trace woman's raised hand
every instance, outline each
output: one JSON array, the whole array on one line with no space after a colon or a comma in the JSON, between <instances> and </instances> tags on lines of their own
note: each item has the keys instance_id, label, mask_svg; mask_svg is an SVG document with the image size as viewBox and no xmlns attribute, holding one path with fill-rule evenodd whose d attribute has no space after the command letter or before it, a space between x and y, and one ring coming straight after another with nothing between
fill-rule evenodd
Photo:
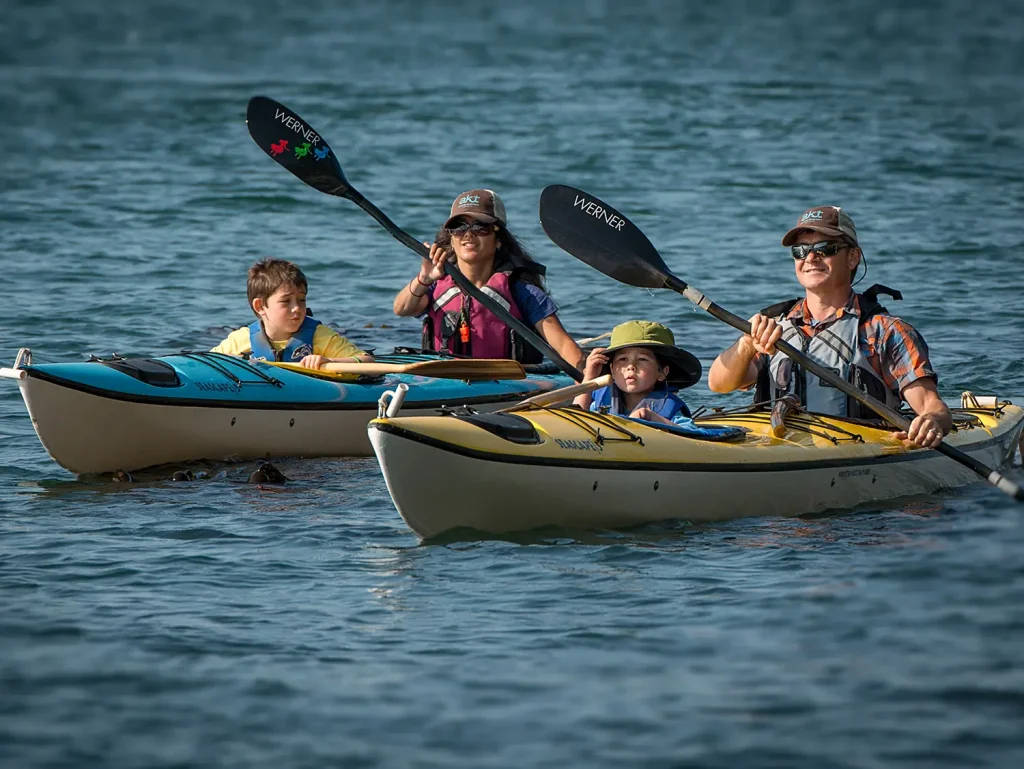
<instances>
[{"instance_id":1,"label":"woman's raised hand","mask_svg":"<svg viewBox=\"0 0 1024 769\"><path fill-rule=\"evenodd\" d=\"M424 244L430 248L430 253L429 258L423 258L418 278L421 284L429 285L435 282L444 276L444 263L448 256L447 251L436 243L431 244L424 242Z\"/></svg>"}]
</instances>

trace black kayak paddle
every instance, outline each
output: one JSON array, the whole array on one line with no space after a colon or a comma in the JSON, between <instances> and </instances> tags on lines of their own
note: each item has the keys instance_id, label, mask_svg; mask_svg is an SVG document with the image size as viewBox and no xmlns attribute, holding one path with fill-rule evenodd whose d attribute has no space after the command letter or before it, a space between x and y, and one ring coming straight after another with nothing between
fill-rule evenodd
<instances>
[{"instance_id":1,"label":"black kayak paddle","mask_svg":"<svg viewBox=\"0 0 1024 769\"><path fill-rule=\"evenodd\" d=\"M563 250L619 282L643 288L668 288L682 295L711 315L745 334L751 333L749 322L715 304L702 293L673 274L644 233L619 212L588 193L565 185L551 185L543 190L540 200L540 222L547 236ZM909 429L910 421L904 415L862 392L830 370L819 365L790 344L780 340L775 346L796 363L881 416L904 432ZM969 468L1014 499L1024 502L1024 489L998 472L956 448L944 442L935 447L938 452Z\"/></svg>"},{"instance_id":2,"label":"black kayak paddle","mask_svg":"<svg viewBox=\"0 0 1024 769\"><path fill-rule=\"evenodd\" d=\"M248 103L246 119L249 132L256 144L273 160L311 187L327 194L349 199L372 217L388 232L405 246L423 258L429 257L429 248L401 229L351 185L345 176L336 155L326 142L308 123L286 107L266 96L254 96ZM485 307L537 349L545 354L557 367L578 382L582 380L582 372L567 362L533 329L514 317L497 302L479 289L459 271L456 265L445 261L444 270L463 291Z\"/></svg>"}]
</instances>

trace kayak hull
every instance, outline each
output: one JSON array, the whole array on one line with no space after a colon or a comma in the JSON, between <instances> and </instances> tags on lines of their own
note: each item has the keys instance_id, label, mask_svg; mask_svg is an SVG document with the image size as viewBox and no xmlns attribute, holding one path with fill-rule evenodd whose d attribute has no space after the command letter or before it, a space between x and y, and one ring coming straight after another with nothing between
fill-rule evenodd
<instances>
[{"instance_id":1,"label":"kayak hull","mask_svg":"<svg viewBox=\"0 0 1024 769\"><path fill-rule=\"evenodd\" d=\"M320 380L289 371L274 370L272 377L282 385L269 385L245 370L231 369L241 386L209 367L181 365L178 355L157 359L173 366L184 384L179 388L151 387L117 371L97 371L99 363L48 364L3 370L4 376L16 379L39 439L50 456L65 469L78 474L132 471L150 466L198 460L239 461L275 456L371 456L366 424L377 415L379 396L403 383L409 386L404 413L435 414L440 407L469 405L486 412L571 381L561 376L532 376L522 380L465 382L399 374L384 376L366 384Z\"/></svg>"},{"instance_id":2,"label":"kayak hull","mask_svg":"<svg viewBox=\"0 0 1024 769\"><path fill-rule=\"evenodd\" d=\"M744 426L750 431L742 444L705 443L676 435L647 435L662 432L632 425L628 429L644 438L644 446L635 443L599 446L573 423L553 416L563 409L523 413L535 425L543 443L536 445L513 445L474 427L441 430L456 417L382 419L371 422L368 429L392 499L407 525L427 540L454 528L500 533L554 526L575 529L614 529L671 519L707 522L754 516L793 516L848 509L869 503L959 486L979 480L973 472L934 450L907 450L880 430L854 429L864 441L835 444L811 434L790 431L784 440L770 438L768 418L715 419L716 424ZM949 441L992 468L1011 459L1024 426L1024 411L1009 405L998 418L983 416L988 424L956 432Z\"/></svg>"}]
</instances>

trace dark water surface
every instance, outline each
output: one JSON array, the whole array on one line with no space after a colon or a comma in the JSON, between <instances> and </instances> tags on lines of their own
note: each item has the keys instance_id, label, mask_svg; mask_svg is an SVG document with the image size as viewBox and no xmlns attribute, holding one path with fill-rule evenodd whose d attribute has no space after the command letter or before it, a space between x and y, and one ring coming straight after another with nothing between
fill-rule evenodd
<instances>
[{"instance_id":1,"label":"dark water surface","mask_svg":"<svg viewBox=\"0 0 1024 769\"><path fill-rule=\"evenodd\" d=\"M523 2L474 7L452 2L6 2L0 18L0 251L8 309L0 318L0 364L28 345L38 361L82 360L88 353L154 354L210 345L248 319L243 275L260 255L295 259L307 273L317 314L362 344L414 343L417 323L391 315L391 296L416 270L415 258L351 204L310 190L278 168L249 140L243 117L248 97L261 92L287 103L325 135L355 186L417 237L428 239L461 189L489 185L505 196L512 228L550 268L550 287L573 334L589 337L633 316L664 320L706 365L735 335L673 294L623 288L554 248L537 225L537 195L547 183L568 183L593 192L633 217L677 273L726 307L745 316L797 289L780 236L807 206L835 201L855 215L874 280L905 291L899 311L926 333L947 398L964 391L1024 395L1024 6L1018 3L817 3ZM54 465L39 444L13 382L0 386L0 765L14 767L634 766L753 767L1020 766L1024 760L1024 517L1020 508L983 484L851 515L805 520L754 519L713 526L670 525L624 533L547 532L516 538L420 545L395 512L373 459L281 462L293 483L268 490L242 484L250 467L213 465L202 483L80 481ZM703 382L689 401L711 400Z\"/></svg>"}]
</instances>

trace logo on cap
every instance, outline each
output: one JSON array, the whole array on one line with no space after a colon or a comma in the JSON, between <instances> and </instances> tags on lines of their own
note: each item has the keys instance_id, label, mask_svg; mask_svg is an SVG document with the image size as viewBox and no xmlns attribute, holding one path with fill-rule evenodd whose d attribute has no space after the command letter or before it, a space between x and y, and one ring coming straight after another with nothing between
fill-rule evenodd
<instances>
[{"instance_id":1,"label":"logo on cap","mask_svg":"<svg viewBox=\"0 0 1024 769\"><path fill-rule=\"evenodd\" d=\"M811 220L820 221L823 219L823 212L820 210L816 210L812 211L809 211L803 214L801 218L801 223Z\"/></svg>"},{"instance_id":2,"label":"logo on cap","mask_svg":"<svg viewBox=\"0 0 1024 769\"><path fill-rule=\"evenodd\" d=\"M468 195L461 198L458 203L459 206L476 205L480 204L480 196L476 195Z\"/></svg>"}]
</instances>

